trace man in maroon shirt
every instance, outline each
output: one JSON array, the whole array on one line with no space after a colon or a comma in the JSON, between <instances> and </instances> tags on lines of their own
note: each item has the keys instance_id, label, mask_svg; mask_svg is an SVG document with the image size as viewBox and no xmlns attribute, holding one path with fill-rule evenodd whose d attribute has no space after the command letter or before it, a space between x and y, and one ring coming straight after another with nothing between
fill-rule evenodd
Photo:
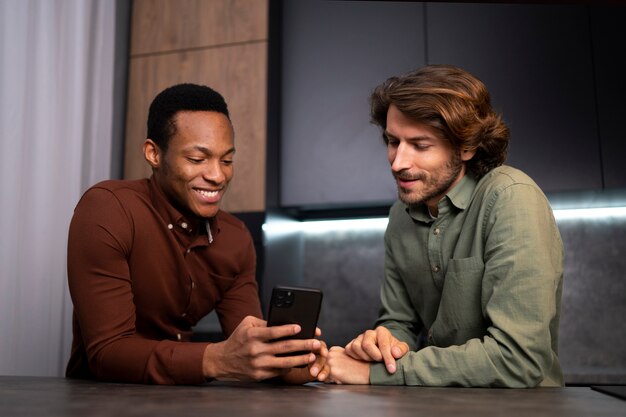
<instances>
[{"instance_id":1,"label":"man in maroon shirt","mask_svg":"<svg viewBox=\"0 0 626 417\"><path fill-rule=\"evenodd\" d=\"M327 351L323 343L316 339L272 341L301 331L298 325L267 327L262 317L255 277L255 251L249 232L241 221L218 208L233 174L234 134L226 103L220 94L205 86L181 84L169 88L157 95L150 107L148 119L148 137L143 146L144 156L154 171L150 179L102 182L87 190L77 205L69 230L68 255L68 282L74 306L72 351L66 372L67 377L90 378L111 381L164 384L199 384L212 379L261 380L279 376L290 382L301 383L328 372L325 362ZM217 312L226 340L219 343L190 342L192 326L213 309ZM278 357L276 353L312 351L303 355Z\"/></svg>"}]
</instances>

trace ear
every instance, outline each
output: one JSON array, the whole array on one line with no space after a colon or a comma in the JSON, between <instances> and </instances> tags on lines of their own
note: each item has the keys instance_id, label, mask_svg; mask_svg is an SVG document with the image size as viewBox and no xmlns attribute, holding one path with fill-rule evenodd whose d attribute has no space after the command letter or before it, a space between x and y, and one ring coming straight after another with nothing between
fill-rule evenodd
<instances>
[{"instance_id":1,"label":"ear","mask_svg":"<svg viewBox=\"0 0 626 417\"><path fill-rule=\"evenodd\" d=\"M154 169L158 169L160 166L162 153L160 149L156 143L150 139L146 139L143 145L143 150L145 159L150 165Z\"/></svg>"},{"instance_id":2,"label":"ear","mask_svg":"<svg viewBox=\"0 0 626 417\"><path fill-rule=\"evenodd\" d=\"M472 159L474 156L476 152L476 148L466 148L461 151L461 160L464 162L466 162Z\"/></svg>"}]
</instances>

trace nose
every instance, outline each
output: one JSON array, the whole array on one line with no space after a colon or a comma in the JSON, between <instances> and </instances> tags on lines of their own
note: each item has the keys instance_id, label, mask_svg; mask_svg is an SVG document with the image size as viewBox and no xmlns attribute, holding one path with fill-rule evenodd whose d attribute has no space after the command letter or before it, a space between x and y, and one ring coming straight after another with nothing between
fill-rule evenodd
<instances>
[{"instance_id":1,"label":"nose","mask_svg":"<svg viewBox=\"0 0 626 417\"><path fill-rule=\"evenodd\" d=\"M223 168L219 160L212 160L207 163L203 172L203 178L207 181L211 183L216 185L220 185L224 183L226 179L226 176L223 170Z\"/></svg>"},{"instance_id":2,"label":"nose","mask_svg":"<svg viewBox=\"0 0 626 417\"><path fill-rule=\"evenodd\" d=\"M409 145L405 143L401 142L389 153L389 161L393 172L399 172L410 169L413 161L413 156Z\"/></svg>"}]
</instances>

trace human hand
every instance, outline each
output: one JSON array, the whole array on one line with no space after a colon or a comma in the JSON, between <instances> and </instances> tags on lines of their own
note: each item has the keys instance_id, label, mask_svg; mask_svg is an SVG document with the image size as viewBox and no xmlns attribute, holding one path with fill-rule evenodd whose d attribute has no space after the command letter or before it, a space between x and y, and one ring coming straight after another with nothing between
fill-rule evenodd
<instances>
[{"instance_id":1,"label":"human hand","mask_svg":"<svg viewBox=\"0 0 626 417\"><path fill-rule=\"evenodd\" d=\"M316 362L316 356L313 352L321 353L325 348L319 340L313 339L300 339L274 340L298 334L302 328L298 325L288 325L268 327L266 321L248 315L237 327L228 339L223 342L208 345L204 352L203 363L203 373L206 378L248 380L253 380L257 381L285 374L292 368ZM287 354L302 351L308 352L302 355L277 357L276 354Z\"/></svg>"},{"instance_id":2,"label":"human hand","mask_svg":"<svg viewBox=\"0 0 626 417\"><path fill-rule=\"evenodd\" d=\"M394 337L388 329L382 326L378 326L375 330L368 330L357 337L347 344L345 348L346 354L354 359L365 361L384 362L389 373L393 374L396 370L396 360L404 356L409 350L408 344Z\"/></svg>"},{"instance_id":3,"label":"human hand","mask_svg":"<svg viewBox=\"0 0 626 417\"><path fill-rule=\"evenodd\" d=\"M370 372L370 363L350 357L342 347L334 346L329 351L326 363L330 372L326 375L320 374L318 380L326 383L347 384L369 384Z\"/></svg>"},{"instance_id":4,"label":"human hand","mask_svg":"<svg viewBox=\"0 0 626 417\"><path fill-rule=\"evenodd\" d=\"M311 363L305 368L293 368L286 373L283 377L283 381L294 384L302 384L308 382L315 381L318 376L323 376L324 379L329 373L329 368L327 364L328 349L326 343L320 340L320 348L317 350L312 352L316 357L315 361ZM317 327L316 330L315 337L321 337L321 330Z\"/></svg>"}]
</instances>

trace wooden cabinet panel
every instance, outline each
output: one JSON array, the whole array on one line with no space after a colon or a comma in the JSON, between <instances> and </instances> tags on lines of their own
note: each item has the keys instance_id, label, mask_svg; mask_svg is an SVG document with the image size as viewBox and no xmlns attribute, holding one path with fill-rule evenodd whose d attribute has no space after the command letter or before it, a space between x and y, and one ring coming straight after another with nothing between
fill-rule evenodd
<instances>
[{"instance_id":1,"label":"wooden cabinet panel","mask_svg":"<svg viewBox=\"0 0 626 417\"><path fill-rule=\"evenodd\" d=\"M140 178L151 175L149 167L143 158L142 146L146 136L146 122L149 105L156 94L165 88L178 83L189 82L208 85L221 93L228 104L235 131L235 143L237 150L235 158L235 175L222 206L227 212L265 211L266 86L267 43L252 43L228 47L133 58L130 63L125 157L125 178Z\"/></svg>"},{"instance_id":2,"label":"wooden cabinet panel","mask_svg":"<svg viewBox=\"0 0 626 417\"><path fill-rule=\"evenodd\" d=\"M146 54L245 42L267 40L267 0L238 0L226 1L204 0L133 0L131 55Z\"/></svg>"},{"instance_id":3,"label":"wooden cabinet panel","mask_svg":"<svg viewBox=\"0 0 626 417\"><path fill-rule=\"evenodd\" d=\"M496 108L501 111L512 132L508 164L518 167L532 176L546 192L602 188L599 139L597 127L596 108L588 15L586 6L566 5L458 4L429 3L427 11L429 59L431 63L447 63L461 66L480 77L490 90Z\"/></svg>"}]
</instances>

